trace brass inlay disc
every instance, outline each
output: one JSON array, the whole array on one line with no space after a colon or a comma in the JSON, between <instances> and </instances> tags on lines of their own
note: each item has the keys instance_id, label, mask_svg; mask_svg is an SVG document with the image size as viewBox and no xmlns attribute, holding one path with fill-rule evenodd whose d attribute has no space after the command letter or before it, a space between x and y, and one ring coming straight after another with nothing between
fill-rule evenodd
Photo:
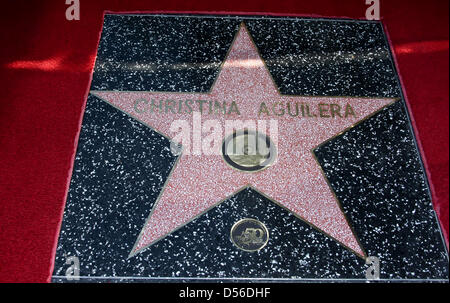
<instances>
[{"instance_id":1,"label":"brass inlay disc","mask_svg":"<svg viewBox=\"0 0 450 303\"><path fill-rule=\"evenodd\" d=\"M243 130L235 132L224 140L222 147L222 153L225 161L233 167L241 171L254 172L262 170L270 166L276 160L276 150L275 146L265 134L250 130Z\"/></svg>"},{"instance_id":2,"label":"brass inlay disc","mask_svg":"<svg viewBox=\"0 0 450 303\"><path fill-rule=\"evenodd\" d=\"M265 247L268 242L269 238L269 233L265 225L261 222L255 219L250 219L246 218L241 220L234 224L231 230L231 239L235 246L244 251L251 252L258 251Z\"/></svg>"}]
</instances>

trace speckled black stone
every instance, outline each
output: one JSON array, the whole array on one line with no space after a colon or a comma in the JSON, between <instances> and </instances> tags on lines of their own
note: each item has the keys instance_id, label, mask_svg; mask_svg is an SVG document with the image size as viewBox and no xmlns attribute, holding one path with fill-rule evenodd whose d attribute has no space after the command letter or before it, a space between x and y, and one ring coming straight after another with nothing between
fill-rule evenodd
<instances>
[{"instance_id":1,"label":"speckled black stone","mask_svg":"<svg viewBox=\"0 0 450 303\"><path fill-rule=\"evenodd\" d=\"M91 90L127 90L136 91L143 90L181 92L208 92L218 73L221 63L225 58L240 23L235 19L207 18L172 17L134 16L118 15L106 15L94 70L94 75L91 86Z\"/></svg>"},{"instance_id":2,"label":"speckled black stone","mask_svg":"<svg viewBox=\"0 0 450 303\"><path fill-rule=\"evenodd\" d=\"M388 48L381 23L327 20L283 19L260 19L245 21L256 45L281 93L288 95L332 96L358 96L397 97L400 93L396 80L395 71L391 64Z\"/></svg>"},{"instance_id":3,"label":"speckled black stone","mask_svg":"<svg viewBox=\"0 0 450 303\"><path fill-rule=\"evenodd\" d=\"M386 40L381 24L377 22L291 18L192 16L106 15L91 87L92 90L139 91L205 92L210 89L241 22L245 22L281 93L298 95L400 97L399 101L344 134L316 149L315 153L352 226L369 256L379 257L381 262L381 281L448 281L448 256L432 206L427 182ZM236 281L244 278L253 281L284 279L288 281L341 282L365 281L366 262L251 188L247 188L133 257L128 256L176 159L170 152L170 143L166 138L98 98L89 96L84 117L56 254L53 282L65 282L66 256L76 256L80 259L81 282L98 281L130 282L155 281ZM244 252L234 247L229 236L232 224L246 217L258 219L266 225L270 234L269 244L257 253Z\"/></svg>"},{"instance_id":4,"label":"speckled black stone","mask_svg":"<svg viewBox=\"0 0 450 303\"><path fill-rule=\"evenodd\" d=\"M381 269L381 277L387 279L448 279L448 257L432 205L426 181L409 124L404 103L399 101L337 138L316 149L315 153L362 245L367 251L367 255L380 257Z\"/></svg>"},{"instance_id":5,"label":"speckled black stone","mask_svg":"<svg viewBox=\"0 0 450 303\"><path fill-rule=\"evenodd\" d=\"M66 256L79 256L83 266L90 269L92 276L101 273L114 276L114 262L128 255L130 250L129 243L134 243L175 161L170 149L170 142L164 137L102 101L93 96L89 96L85 111L67 200L55 260L55 274L60 274L66 260Z\"/></svg>"},{"instance_id":6,"label":"speckled black stone","mask_svg":"<svg viewBox=\"0 0 450 303\"><path fill-rule=\"evenodd\" d=\"M103 277L113 274L117 277L141 277L208 278L325 278L363 278L366 269L364 261L337 243L252 189L247 188L150 247L141 253L127 260L128 255L133 246L135 239L128 241L126 237L121 241L112 241L103 245L96 245L94 249L87 247L78 251L81 267L80 275L86 277ZM258 252L245 252L235 247L230 238L230 232L233 224L244 218L254 218L264 223L269 231L270 237L268 244ZM82 203L86 206L85 211L93 222L103 222L102 218L91 203ZM110 216L127 220L133 220L132 216L116 208L108 212ZM76 240L85 233L85 228L78 224L74 224L72 237ZM62 275L67 267L64 263L65 259L61 259L55 270L55 275ZM111 230L121 229L120 223L107 222ZM68 253L74 252L70 244L59 249ZM76 220L76 213L65 220ZM93 242L98 235L89 235Z\"/></svg>"},{"instance_id":7,"label":"speckled black stone","mask_svg":"<svg viewBox=\"0 0 450 303\"><path fill-rule=\"evenodd\" d=\"M146 16L106 15L98 53L91 90L126 90L137 91L142 90L180 92L204 92L209 91L241 22L246 24L262 57L282 94L325 96L363 96L396 97L400 94L381 23L343 20L322 20L291 18L209 18L194 16Z\"/></svg>"}]
</instances>

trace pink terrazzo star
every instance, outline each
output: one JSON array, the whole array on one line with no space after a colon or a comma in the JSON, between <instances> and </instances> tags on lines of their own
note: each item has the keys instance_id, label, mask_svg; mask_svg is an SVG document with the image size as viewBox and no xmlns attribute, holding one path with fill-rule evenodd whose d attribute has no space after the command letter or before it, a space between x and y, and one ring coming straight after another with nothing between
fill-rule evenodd
<instances>
[{"instance_id":1,"label":"pink terrazzo star","mask_svg":"<svg viewBox=\"0 0 450 303\"><path fill-rule=\"evenodd\" d=\"M341 209L337 200L312 152L315 147L344 131L356 123L393 102L393 99L388 99L341 97L308 97L280 95L245 26L242 24L210 93L120 92L96 91L92 93L170 138L176 135L171 129L172 122L176 120L187 120L192 125L192 113L169 109L168 112L152 113L143 106L153 100L172 100L176 102L187 100L225 101L229 104L234 100L238 106L240 114L234 112L229 115L209 114L208 109L203 112L202 119L216 119L224 126L225 119L254 120L263 119L267 120L276 119L278 123L277 161L267 169L252 173L244 172L231 168L220 155L182 155L175 166L129 256L135 255L216 205L246 186L250 186L285 207L297 216L361 257L365 257L364 251L360 246ZM308 104L311 108L312 117L303 117L301 112L297 117L288 115L286 103L291 103L291 114L295 104ZM324 115L330 117L321 117L317 109L319 104L335 104L341 108L341 118L337 113L332 118L330 106ZM263 101L269 109L280 109L284 103L285 115L278 116L272 112L260 114L260 106ZM355 113L345 117L344 110L349 104ZM135 100L149 100L146 103Z\"/></svg>"}]
</instances>

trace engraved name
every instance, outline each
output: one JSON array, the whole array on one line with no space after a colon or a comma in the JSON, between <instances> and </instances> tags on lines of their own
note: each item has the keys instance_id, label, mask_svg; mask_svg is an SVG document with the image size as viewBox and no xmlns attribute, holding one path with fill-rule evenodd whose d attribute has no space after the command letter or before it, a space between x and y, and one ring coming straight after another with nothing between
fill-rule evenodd
<instances>
[{"instance_id":1,"label":"engraved name","mask_svg":"<svg viewBox=\"0 0 450 303\"><path fill-rule=\"evenodd\" d=\"M193 100L189 99L183 100L158 100L141 98L135 100L133 105L134 111L138 114L190 114L194 112L198 112L205 115L236 115L240 116L241 112L237 103L233 101L231 102L225 102L202 100ZM279 102L269 103L261 102L257 108L259 117L279 117L287 115L292 117L309 118L342 118L357 117L354 108L348 103L344 106L333 103L316 103L312 104L308 103L292 102Z\"/></svg>"}]
</instances>

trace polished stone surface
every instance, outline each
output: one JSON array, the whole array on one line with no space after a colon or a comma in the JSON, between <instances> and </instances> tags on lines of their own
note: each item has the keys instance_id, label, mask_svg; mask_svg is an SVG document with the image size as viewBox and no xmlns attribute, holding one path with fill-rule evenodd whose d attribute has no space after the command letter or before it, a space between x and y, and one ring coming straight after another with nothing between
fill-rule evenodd
<instances>
[{"instance_id":1,"label":"polished stone surface","mask_svg":"<svg viewBox=\"0 0 450 303\"><path fill-rule=\"evenodd\" d=\"M313 224L287 204L277 202L250 184L174 229L169 234L134 254L130 254L178 159L172 154L170 140L147 125L151 122L136 117L104 97L107 92L122 94L127 91L206 93L213 87L236 34L245 26L281 95L295 95L308 97L365 97L369 107L377 100L394 98L399 100L358 120L357 125L321 144L313 152L339 205L366 256L380 258L380 281L442 281L448 279L448 257L431 202L429 190L404 101L381 24L376 22L287 18L189 16L106 15L91 87L92 94L88 97L55 260L54 281L66 282L67 257L74 256L79 259L81 281L156 281L200 279L224 280L253 279L300 281L365 281L368 266L363 259L344 245L346 237L339 241L324 231L326 225ZM246 252L236 247L230 239L230 231L234 224L244 218L257 219L268 228L269 238L267 245L257 252ZM282 182L288 177L281 175L274 182Z\"/></svg>"}]
</instances>

